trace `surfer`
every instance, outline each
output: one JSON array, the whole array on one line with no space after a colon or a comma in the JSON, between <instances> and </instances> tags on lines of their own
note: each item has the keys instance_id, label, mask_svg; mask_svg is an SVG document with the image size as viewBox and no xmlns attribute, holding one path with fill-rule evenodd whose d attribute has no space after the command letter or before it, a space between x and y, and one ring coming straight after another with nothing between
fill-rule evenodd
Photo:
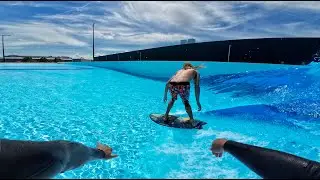
<instances>
[{"instance_id":1,"label":"surfer","mask_svg":"<svg viewBox=\"0 0 320 180\"><path fill-rule=\"evenodd\" d=\"M22 141L16 140L0 139L0 178L12 178L16 179L35 178L51 178L59 174L79 167L90 161L101 159L108 160L117 157L117 155L112 154L112 148L106 145L97 144L97 148L90 148L80 143L69 141L60 140L58 141Z\"/></svg>"},{"instance_id":2,"label":"surfer","mask_svg":"<svg viewBox=\"0 0 320 180\"><path fill-rule=\"evenodd\" d=\"M265 179L320 179L320 163L315 161L310 160L290 154L266 148L259 147L241 143L229 140L223 139L216 139L212 144L211 149L212 153L217 157L222 157L223 152L227 151L243 163L261 177Z\"/></svg>"},{"instance_id":3,"label":"surfer","mask_svg":"<svg viewBox=\"0 0 320 180\"><path fill-rule=\"evenodd\" d=\"M164 102L168 101L167 100L167 93L169 89L172 97L172 98L168 105L166 112L164 116L164 122L168 123L169 119L169 113L174 104L174 103L177 99L178 94L179 95L184 103L185 109L190 119L189 120L190 123L193 123L193 119L194 121L192 110L189 102L190 88L190 81L194 79L195 91L195 95L198 107L198 111L201 111L201 106L199 98L200 94L200 75L196 70L203 67L201 66L194 66L190 63L184 63L183 68L180 70L167 81L165 88L164 98Z\"/></svg>"}]
</instances>

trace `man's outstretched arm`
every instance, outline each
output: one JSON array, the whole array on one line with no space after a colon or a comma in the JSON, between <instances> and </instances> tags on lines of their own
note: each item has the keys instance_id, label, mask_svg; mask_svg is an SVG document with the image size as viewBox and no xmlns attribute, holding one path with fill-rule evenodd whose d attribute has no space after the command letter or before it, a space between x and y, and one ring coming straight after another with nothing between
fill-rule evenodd
<instances>
[{"instance_id":1,"label":"man's outstretched arm","mask_svg":"<svg viewBox=\"0 0 320 180\"><path fill-rule=\"evenodd\" d=\"M110 159L118 156L112 154L112 150L109 146L105 146L98 143L96 148L92 148L84 145L80 143L67 141L58 141L58 142L66 147L66 154L69 154L69 160L68 160L64 170L63 171L71 170L79 167L90 161L94 160L103 159Z\"/></svg>"},{"instance_id":2,"label":"man's outstretched arm","mask_svg":"<svg viewBox=\"0 0 320 180\"><path fill-rule=\"evenodd\" d=\"M211 147L212 153L218 157L222 156L224 150L230 153L257 174L263 178L267 178L268 179L272 178L289 179L293 178L306 179L320 179L320 163L290 154L266 148L259 147L241 143L229 140L223 139L218 139L213 142Z\"/></svg>"},{"instance_id":3,"label":"man's outstretched arm","mask_svg":"<svg viewBox=\"0 0 320 180\"><path fill-rule=\"evenodd\" d=\"M80 167L81 166L90 161L98 159L110 159L116 157L116 155L112 155L112 150L109 146L98 145L97 149L91 148L79 143L68 141L48 141L44 142L32 141L23 141L3 139L0 142L0 178L51 178L63 172Z\"/></svg>"}]
</instances>

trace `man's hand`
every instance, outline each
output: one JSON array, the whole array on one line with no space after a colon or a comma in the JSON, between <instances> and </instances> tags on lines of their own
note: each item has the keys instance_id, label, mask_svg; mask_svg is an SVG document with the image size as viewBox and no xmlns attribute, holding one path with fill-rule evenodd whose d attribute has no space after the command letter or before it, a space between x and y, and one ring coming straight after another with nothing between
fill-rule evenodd
<instances>
[{"instance_id":1,"label":"man's hand","mask_svg":"<svg viewBox=\"0 0 320 180\"><path fill-rule=\"evenodd\" d=\"M216 140L212 142L212 145L210 149L213 152L211 153L217 157L222 157L224 150L223 148L225 143L227 142L227 139L216 139Z\"/></svg>"},{"instance_id":2,"label":"man's hand","mask_svg":"<svg viewBox=\"0 0 320 180\"><path fill-rule=\"evenodd\" d=\"M99 143L97 143L97 149L102 150L105 154L105 159L111 159L116 157L119 155L112 154L112 148L106 145L103 145Z\"/></svg>"},{"instance_id":3,"label":"man's hand","mask_svg":"<svg viewBox=\"0 0 320 180\"><path fill-rule=\"evenodd\" d=\"M164 102L165 104L167 100L167 96L164 96L163 100Z\"/></svg>"},{"instance_id":4,"label":"man's hand","mask_svg":"<svg viewBox=\"0 0 320 180\"><path fill-rule=\"evenodd\" d=\"M198 111L201 111L202 108L200 102L197 102L198 107Z\"/></svg>"}]
</instances>

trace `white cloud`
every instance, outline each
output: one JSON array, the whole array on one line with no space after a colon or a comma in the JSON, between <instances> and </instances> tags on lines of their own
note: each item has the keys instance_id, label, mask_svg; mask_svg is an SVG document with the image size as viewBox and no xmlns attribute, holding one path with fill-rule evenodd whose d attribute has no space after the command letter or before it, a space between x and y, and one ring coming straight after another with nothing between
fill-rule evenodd
<instances>
[{"instance_id":1,"label":"white cloud","mask_svg":"<svg viewBox=\"0 0 320 180\"><path fill-rule=\"evenodd\" d=\"M319 11L320 9L320 3L317 1L262 1L258 2L247 2L250 3L255 3L258 5L264 6L265 8L272 9L302 9L315 11Z\"/></svg>"},{"instance_id":2,"label":"white cloud","mask_svg":"<svg viewBox=\"0 0 320 180\"><path fill-rule=\"evenodd\" d=\"M107 17L100 20L101 23L106 23L107 28L102 29L108 36L105 37L106 40L119 40L125 43L150 44L163 42L172 43L187 38L195 38L198 40L210 40L207 38L199 37L198 34L200 30L204 34L219 33L223 36L230 36L228 30L251 20L254 20L263 17L263 13L257 12L245 13L246 4L240 4L236 2L167 2L155 1L149 2L145 1L143 2L122 2L120 10L119 9L114 11L112 16ZM118 23L116 28L112 26L107 26L108 22L114 24ZM237 6L237 10L234 10L235 6Z\"/></svg>"},{"instance_id":3,"label":"white cloud","mask_svg":"<svg viewBox=\"0 0 320 180\"><path fill-rule=\"evenodd\" d=\"M1 4L9 5L14 6L21 6L26 5L31 3L27 3L23 1L10 1L8 2L1 2Z\"/></svg>"},{"instance_id":4,"label":"white cloud","mask_svg":"<svg viewBox=\"0 0 320 180\"><path fill-rule=\"evenodd\" d=\"M180 34L175 34L169 33L171 34L157 33L147 33L143 34L138 34L126 36L121 36L116 39L118 39L124 42L122 43L127 43L131 44L133 43L146 44L150 44L166 42L173 42L178 41L182 39L191 38L191 36Z\"/></svg>"},{"instance_id":5,"label":"white cloud","mask_svg":"<svg viewBox=\"0 0 320 180\"><path fill-rule=\"evenodd\" d=\"M141 26L148 24L151 26L155 26L165 30L172 28L183 30L184 29L195 29L212 25L215 25L219 23L224 23L231 27L230 24L236 24L243 23L251 19L255 19L263 15L260 14L259 16L255 13L245 14L240 10L234 11L234 2L189 2L191 1L172 2L152 1L132 2L123 2L122 4L121 11L115 12L113 18L120 22L130 25L136 24Z\"/></svg>"},{"instance_id":6,"label":"white cloud","mask_svg":"<svg viewBox=\"0 0 320 180\"><path fill-rule=\"evenodd\" d=\"M2 4L12 6L27 6L39 8L46 7L52 8L54 9L65 8L65 7L62 3L56 2L43 2L35 1L37 2L27 1L4 1L6 2L1 2Z\"/></svg>"},{"instance_id":7,"label":"white cloud","mask_svg":"<svg viewBox=\"0 0 320 180\"><path fill-rule=\"evenodd\" d=\"M0 24L0 28L5 33L13 34L12 39L16 38L21 40L7 42L10 47L16 46L39 45L55 45L79 47L91 47L92 35L92 22L96 23L95 29L96 47L101 47L98 53L115 52L129 50L136 50L140 48L150 48L160 44L177 44L180 39L195 38L198 42L205 41L229 39L237 39L290 36L315 37L319 36L317 24L310 25L311 20L307 17L300 17L304 11L317 13L320 8L320 2L232 2L188 1L173 2L165 1L127 1L125 2L75 2L76 6L69 6L62 8L61 13L48 15L40 14L36 15L37 21L14 24L10 23L4 23ZM32 2L13 2L16 6L26 4L29 6L48 7L50 6L61 7L64 3ZM275 13L279 13L283 12L284 17L280 17L284 22L270 17ZM87 48L88 54L91 54L90 50ZM69 53L76 54L76 50ZM299 15L293 13L300 11ZM286 18L291 20L287 22ZM95 10L98 9L99 13Z\"/></svg>"},{"instance_id":8,"label":"white cloud","mask_svg":"<svg viewBox=\"0 0 320 180\"><path fill-rule=\"evenodd\" d=\"M210 32L221 31L226 30L253 19L261 17L261 14L253 13L249 14L245 14L241 11L234 11L233 7L234 3L218 2L159 2L154 1L150 2L144 1L146 2L120 2L120 9L108 8L106 6L106 11L113 9L112 14L107 16L99 17L96 15L82 13L75 15L65 15L37 16L44 19L51 20L60 20L64 22L68 21L73 22L72 26L81 23L79 22L98 21L96 29L96 38L100 38L104 40L111 40L114 42L119 41L123 44L146 44L161 43L165 42L170 43L176 42L182 39L194 37L193 32L200 30ZM92 31L87 27L87 32L82 31L82 34L88 38Z\"/></svg>"},{"instance_id":9,"label":"white cloud","mask_svg":"<svg viewBox=\"0 0 320 180\"><path fill-rule=\"evenodd\" d=\"M13 39L17 41L10 44L15 45L46 44L50 45L51 44L61 44L73 46L84 46L88 44L77 39L72 36L75 32L71 29L66 28L55 24L35 22L29 22L31 23L12 24L4 25L0 23L0 28L4 30L2 32L7 34L11 34Z\"/></svg>"},{"instance_id":10,"label":"white cloud","mask_svg":"<svg viewBox=\"0 0 320 180\"><path fill-rule=\"evenodd\" d=\"M320 32L314 27L303 22L295 22L293 23L288 23L277 26L276 27L268 26L260 27L265 31L269 33L270 34L282 34L283 36L298 37L318 37L320 36Z\"/></svg>"},{"instance_id":11,"label":"white cloud","mask_svg":"<svg viewBox=\"0 0 320 180\"><path fill-rule=\"evenodd\" d=\"M122 52L126 51L126 48L120 48L106 47L102 47L104 48L100 48L97 50L101 51L116 52Z\"/></svg>"},{"instance_id":12,"label":"white cloud","mask_svg":"<svg viewBox=\"0 0 320 180\"><path fill-rule=\"evenodd\" d=\"M60 20L60 21L72 23L77 22L82 22L88 20L94 20L100 18L100 17L87 14L79 14L71 15L61 14L58 14L54 15L37 15L34 17L49 20Z\"/></svg>"},{"instance_id":13,"label":"white cloud","mask_svg":"<svg viewBox=\"0 0 320 180\"><path fill-rule=\"evenodd\" d=\"M44 42L37 41L23 40L15 40L13 41L11 40L6 43L7 44L11 47L16 47L35 45L45 45L48 43Z\"/></svg>"}]
</instances>

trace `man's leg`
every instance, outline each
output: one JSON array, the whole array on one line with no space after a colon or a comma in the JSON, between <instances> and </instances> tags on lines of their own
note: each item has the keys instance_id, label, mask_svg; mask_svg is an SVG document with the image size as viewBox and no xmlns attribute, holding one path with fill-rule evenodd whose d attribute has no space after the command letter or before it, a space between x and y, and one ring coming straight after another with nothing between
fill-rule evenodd
<instances>
[{"instance_id":1,"label":"man's leg","mask_svg":"<svg viewBox=\"0 0 320 180\"><path fill-rule=\"evenodd\" d=\"M180 92L180 96L183 101L184 105L185 105L185 109L190 119L190 121L188 122L192 123L194 119L193 118L192 108L191 107L189 102L190 90L190 85L184 85L186 86L182 86L179 92Z\"/></svg>"},{"instance_id":2,"label":"man's leg","mask_svg":"<svg viewBox=\"0 0 320 180\"><path fill-rule=\"evenodd\" d=\"M188 100L184 100L183 102L185 106L185 109L190 119L190 123L191 122L194 120L193 117L192 109Z\"/></svg>"},{"instance_id":3,"label":"man's leg","mask_svg":"<svg viewBox=\"0 0 320 180\"><path fill-rule=\"evenodd\" d=\"M169 113L172 108L174 104L175 100L173 97L170 102L169 101L168 106L166 112L164 116L164 120L167 121L168 121L168 119Z\"/></svg>"},{"instance_id":4,"label":"man's leg","mask_svg":"<svg viewBox=\"0 0 320 180\"><path fill-rule=\"evenodd\" d=\"M173 106L175 101L177 100L178 93L177 88L176 86L169 85L169 89L172 97L171 101L168 104L168 106L166 112L164 116L164 121L167 122L168 122L168 119L169 113Z\"/></svg>"}]
</instances>

